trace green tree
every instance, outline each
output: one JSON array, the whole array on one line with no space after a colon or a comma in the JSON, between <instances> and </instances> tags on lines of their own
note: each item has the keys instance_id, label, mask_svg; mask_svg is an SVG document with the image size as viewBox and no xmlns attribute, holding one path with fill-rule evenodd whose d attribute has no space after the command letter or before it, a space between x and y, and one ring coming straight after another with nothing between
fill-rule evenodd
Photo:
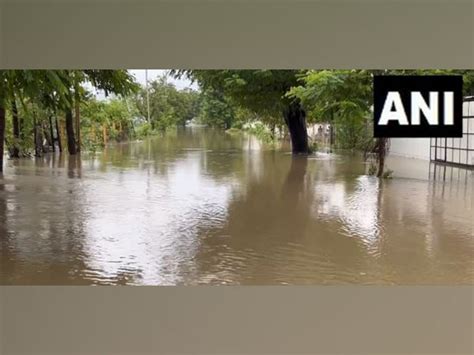
<instances>
[{"instance_id":1,"label":"green tree","mask_svg":"<svg viewBox=\"0 0 474 355\"><path fill-rule=\"evenodd\" d=\"M300 77L301 85L293 88L288 92L287 96L299 98L309 113L312 122L326 122L331 124L337 131L339 146L343 148L360 148L367 140L367 126L370 107L372 103L372 72L365 70L311 70ZM331 144L334 143L334 130L331 130Z\"/></svg>"},{"instance_id":2,"label":"green tree","mask_svg":"<svg viewBox=\"0 0 474 355\"><path fill-rule=\"evenodd\" d=\"M200 99L200 94L194 90L188 89L183 90L172 90L168 98L168 102L173 108L174 113L176 117L176 124L182 126L186 124L186 123L199 115Z\"/></svg>"},{"instance_id":3,"label":"green tree","mask_svg":"<svg viewBox=\"0 0 474 355\"><path fill-rule=\"evenodd\" d=\"M298 75L302 71L292 70L175 70L170 73L176 77L186 76L198 82L201 88L205 91L212 88L221 92L232 100L237 106L241 106L262 116L282 116L290 133L293 153L297 154L302 153L307 154L309 150L306 122L306 113L301 104L300 100L295 97L291 98L285 95L291 88L298 85Z\"/></svg>"},{"instance_id":4,"label":"green tree","mask_svg":"<svg viewBox=\"0 0 474 355\"><path fill-rule=\"evenodd\" d=\"M183 125L188 121L196 117L199 111L199 102L200 98L198 93L192 90L179 90L171 83L167 82L167 76L165 75L153 81L149 85L150 123L152 130L163 130L178 125ZM139 112L142 117L147 117L148 112L146 88L142 88L136 97L136 106Z\"/></svg>"},{"instance_id":5,"label":"green tree","mask_svg":"<svg viewBox=\"0 0 474 355\"><path fill-rule=\"evenodd\" d=\"M93 98L81 102L82 124L85 134L84 140L85 144L88 148L93 149L99 145L105 145L109 139L114 139L118 141L126 140L132 136L134 132L134 121L136 114L134 107L128 100L124 99L113 98L108 100L98 100Z\"/></svg>"},{"instance_id":6,"label":"green tree","mask_svg":"<svg viewBox=\"0 0 474 355\"><path fill-rule=\"evenodd\" d=\"M80 118L80 103L84 96L85 92L83 85L88 81L95 89L103 90L106 96L112 94L121 96L125 96L137 92L139 87L134 78L127 70L68 70L71 85L68 88L69 102L74 102L75 120L73 124L72 106L66 108L66 123L68 150L70 154L75 154L81 149ZM74 126L76 131L74 134Z\"/></svg>"},{"instance_id":7,"label":"green tree","mask_svg":"<svg viewBox=\"0 0 474 355\"><path fill-rule=\"evenodd\" d=\"M385 138L374 139L366 135L368 120L372 115L370 110L373 103L373 75L463 75L464 89L464 94L474 93L474 72L467 70L423 70L310 70L299 77L300 85L293 87L286 96L298 98L306 107L314 120L321 120L334 124L339 130L344 147L357 148L365 146L369 150L377 154L378 166L377 176L383 176L385 159L389 146L389 141Z\"/></svg>"},{"instance_id":8,"label":"green tree","mask_svg":"<svg viewBox=\"0 0 474 355\"><path fill-rule=\"evenodd\" d=\"M67 105L71 103L68 101L67 88L69 84L65 71L59 70L0 70L0 172L3 172L3 162L5 137L6 115L7 106L12 108L13 115L17 115L18 111L14 109L17 97L25 108L26 106L25 101L40 102L47 104ZM20 136L19 127L17 126L14 133L14 137ZM18 117L13 120L17 121ZM19 123L15 122L14 126Z\"/></svg>"},{"instance_id":9,"label":"green tree","mask_svg":"<svg viewBox=\"0 0 474 355\"><path fill-rule=\"evenodd\" d=\"M209 88L203 92L202 97L201 109L199 117L199 121L202 123L212 127L217 127L226 129L230 129L235 120L236 116L236 109L229 101L229 99L224 96L223 92L212 88Z\"/></svg>"}]
</instances>

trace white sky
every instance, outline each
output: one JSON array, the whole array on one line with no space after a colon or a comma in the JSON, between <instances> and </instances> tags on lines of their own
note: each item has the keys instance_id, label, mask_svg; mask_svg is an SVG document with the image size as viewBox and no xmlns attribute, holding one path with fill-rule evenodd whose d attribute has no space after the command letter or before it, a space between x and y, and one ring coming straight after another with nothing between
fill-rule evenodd
<instances>
[{"instance_id":1,"label":"white sky","mask_svg":"<svg viewBox=\"0 0 474 355\"><path fill-rule=\"evenodd\" d=\"M190 83L192 82L185 78L179 79L175 79L168 76L168 82L174 84L177 89L180 90L187 88L191 88L197 90L199 86L195 83ZM132 69L128 71L135 77L137 82L145 87L146 79L145 69ZM148 69L148 81L150 82L163 75L168 71L166 70ZM106 99L105 94L101 91L96 91L90 84L85 86L94 93L97 99L101 100Z\"/></svg>"},{"instance_id":2,"label":"white sky","mask_svg":"<svg viewBox=\"0 0 474 355\"><path fill-rule=\"evenodd\" d=\"M168 82L173 83L177 89L181 90L187 88L198 89L197 83L192 83L188 80L184 78L180 79L168 78ZM135 77L140 84L145 85L145 69L132 69L134 70L129 70ZM148 69L148 81L152 81L156 79L156 78L165 74L167 70Z\"/></svg>"}]
</instances>

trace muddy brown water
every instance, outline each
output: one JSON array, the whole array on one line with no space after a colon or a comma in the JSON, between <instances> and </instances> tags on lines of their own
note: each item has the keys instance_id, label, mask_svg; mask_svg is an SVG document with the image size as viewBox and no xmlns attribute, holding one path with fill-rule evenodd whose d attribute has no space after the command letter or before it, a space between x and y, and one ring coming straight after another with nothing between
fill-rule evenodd
<instances>
[{"instance_id":1,"label":"muddy brown water","mask_svg":"<svg viewBox=\"0 0 474 355\"><path fill-rule=\"evenodd\" d=\"M410 159L390 158L387 165L394 170L394 179L381 181L365 174L367 167L358 154L336 153L317 153L307 158L290 156L287 146L279 148L264 146L255 137L200 128L187 128L148 140L114 145L95 155L85 154L79 158L51 154L39 160L8 160L4 175L0 180L0 283L4 285L44 284L77 285L171 285L226 284L234 285L325 284L463 284L472 285L474 274L473 172Z\"/></svg>"}]
</instances>

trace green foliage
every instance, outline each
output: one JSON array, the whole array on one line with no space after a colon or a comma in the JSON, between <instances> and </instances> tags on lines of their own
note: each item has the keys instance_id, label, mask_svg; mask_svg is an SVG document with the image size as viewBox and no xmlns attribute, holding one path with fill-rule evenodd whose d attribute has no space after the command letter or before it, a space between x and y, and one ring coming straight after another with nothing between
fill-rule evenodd
<instances>
[{"instance_id":1,"label":"green foliage","mask_svg":"<svg viewBox=\"0 0 474 355\"><path fill-rule=\"evenodd\" d=\"M214 127L247 129L265 141L275 140L276 127L281 128L283 111L292 100L302 103L308 114L308 122L329 122L335 127L336 145L341 148L374 150L379 141L372 138L370 123L372 99L372 76L392 74L401 75L431 75L435 74L452 75L464 75L464 95L474 94L474 71L470 70L427 70L179 70L171 71L174 76L186 76L199 83L202 93L191 90L178 90L163 77L150 83L150 108L151 122L147 123L146 91L137 84L128 70L0 70L0 104L7 112L5 140L8 148L17 147L26 155L34 148L34 122L41 128L43 137L48 138L49 117L58 117L61 125L64 118L64 110L69 110L79 103L82 143L89 149L96 149L109 140L125 140L131 138L141 138L158 131L183 124L197 117L201 122ZM21 122L21 137L14 137L12 130L12 101L17 102L18 116ZM107 101L97 101L86 88L89 84L111 96ZM250 121L258 124L249 125Z\"/></svg>"},{"instance_id":2,"label":"green foliage","mask_svg":"<svg viewBox=\"0 0 474 355\"><path fill-rule=\"evenodd\" d=\"M313 141L311 142L310 143L310 148L312 152L315 152L319 150L320 148L320 147L317 141Z\"/></svg>"},{"instance_id":3,"label":"green foliage","mask_svg":"<svg viewBox=\"0 0 474 355\"><path fill-rule=\"evenodd\" d=\"M104 91L106 96L110 94L120 95L124 97L137 92L139 90L139 86L135 81L134 77L130 74L128 70L89 70L77 71L77 70L73 73L78 76L81 82L87 80L96 88Z\"/></svg>"},{"instance_id":4,"label":"green foliage","mask_svg":"<svg viewBox=\"0 0 474 355\"><path fill-rule=\"evenodd\" d=\"M370 71L364 70L319 70L321 71L310 70L298 78L301 84L290 89L286 95L291 98L299 98L308 111L310 117L313 121L320 122L332 122L336 116L348 117L352 115L361 116L367 113L372 102L372 77Z\"/></svg>"},{"instance_id":5,"label":"green foliage","mask_svg":"<svg viewBox=\"0 0 474 355\"><path fill-rule=\"evenodd\" d=\"M18 117L21 121L17 126L9 121L6 137L0 137L1 140L6 139L8 149L17 157L27 154L31 146L31 141L36 141L36 153L40 154L41 149L46 152L49 148L42 145L45 138L49 146L53 146L51 131L56 129L51 126L51 119L63 114L63 110L71 112L74 104L77 119L76 123L80 123L80 106L81 102L88 99L90 95L85 88L87 82L97 89L105 90L106 95L113 94L124 97L136 91L138 87L132 75L126 70L0 70L0 107L12 111L13 103L17 103ZM74 132L70 129L68 141L79 142L79 136L74 137ZM13 126L17 129L15 134L11 133ZM4 152L0 151L1 156Z\"/></svg>"},{"instance_id":6,"label":"green foliage","mask_svg":"<svg viewBox=\"0 0 474 355\"><path fill-rule=\"evenodd\" d=\"M151 125L147 122L142 123L142 124L135 128L135 136L133 136L137 139L142 139L152 134L152 130Z\"/></svg>"},{"instance_id":7,"label":"green foliage","mask_svg":"<svg viewBox=\"0 0 474 355\"><path fill-rule=\"evenodd\" d=\"M211 89L217 90L233 101L236 106L241 106L254 112L265 115L271 115L281 117L282 110L288 105L289 98L285 96L286 92L298 84L297 78L297 74L303 72L298 70L175 70L170 72L177 77L186 76L192 80L197 81L204 91Z\"/></svg>"},{"instance_id":8,"label":"green foliage","mask_svg":"<svg viewBox=\"0 0 474 355\"><path fill-rule=\"evenodd\" d=\"M209 88L203 92L200 111L198 118L200 123L213 127L228 129L232 126L236 119L236 109L232 104L228 98L224 96L223 92L212 88Z\"/></svg>"},{"instance_id":9,"label":"green foliage","mask_svg":"<svg viewBox=\"0 0 474 355\"><path fill-rule=\"evenodd\" d=\"M370 71L364 70L310 70L298 78L301 84L290 89L286 96L293 98L298 98L307 109L310 122L327 122L332 124L335 128L338 146L342 148L352 149L362 147L368 136L367 119L372 101L372 75Z\"/></svg>"},{"instance_id":10,"label":"green foliage","mask_svg":"<svg viewBox=\"0 0 474 355\"><path fill-rule=\"evenodd\" d=\"M387 179L392 179L393 177L393 170L388 169L382 174L382 178Z\"/></svg>"},{"instance_id":11,"label":"green foliage","mask_svg":"<svg viewBox=\"0 0 474 355\"><path fill-rule=\"evenodd\" d=\"M334 123L336 142L336 147L343 149L362 149L372 140L372 132L368 128L368 118L354 114L353 115L343 116L336 116Z\"/></svg>"},{"instance_id":12,"label":"green foliage","mask_svg":"<svg viewBox=\"0 0 474 355\"><path fill-rule=\"evenodd\" d=\"M134 135L134 120L136 116L136 111L134 106L127 99L121 99L115 98L105 101L100 101L96 99L90 99L81 103L81 114L82 112L81 122L84 138L83 143L88 150L94 150L106 143L106 139L120 141L126 140Z\"/></svg>"},{"instance_id":13,"label":"green foliage","mask_svg":"<svg viewBox=\"0 0 474 355\"><path fill-rule=\"evenodd\" d=\"M370 109L373 100L372 75L463 75L465 94L474 93L474 71L464 70L429 70L311 70L299 75L299 84L291 88L286 95L291 98L297 98L302 102L308 112L308 122L327 122L334 125L336 134L336 145L341 148L354 149L361 149L375 143L368 127L371 115Z\"/></svg>"},{"instance_id":14,"label":"green foliage","mask_svg":"<svg viewBox=\"0 0 474 355\"><path fill-rule=\"evenodd\" d=\"M245 130L254 135L260 140L265 143L270 144L275 142L275 138L268 126L261 122L254 122L254 123L245 129Z\"/></svg>"},{"instance_id":15,"label":"green foliage","mask_svg":"<svg viewBox=\"0 0 474 355\"><path fill-rule=\"evenodd\" d=\"M368 169L368 175L375 176L377 173L377 166L372 162L371 162Z\"/></svg>"},{"instance_id":16,"label":"green foliage","mask_svg":"<svg viewBox=\"0 0 474 355\"><path fill-rule=\"evenodd\" d=\"M167 82L166 75L150 83L149 92L150 118L150 123L152 130L165 130L170 127L178 125L183 125L188 121L198 116L199 111L200 97L198 92L191 90L177 90L173 84ZM135 99L135 103L139 114L146 120L148 115L147 98L147 93L145 88L142 87Z\"/></svg>"}]
</instances>

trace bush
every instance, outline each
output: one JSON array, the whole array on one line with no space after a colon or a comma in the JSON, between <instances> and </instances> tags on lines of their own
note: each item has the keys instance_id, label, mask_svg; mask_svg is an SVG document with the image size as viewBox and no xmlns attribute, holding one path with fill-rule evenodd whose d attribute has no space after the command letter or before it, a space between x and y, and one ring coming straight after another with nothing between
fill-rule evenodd
<instances>
[{"instance_id":1,"label":"bush","mask_svg":"<svg viewBox=\"0 0 474 355\"><path fill-rule=\"evenodd\" d=\"M267 143L273 143L274 141L273 135L267 126L260 122L256 122L253 124L248 126L247 131L252 134L253 134L258 138L264 142Z\"/></svg>"},{"instance_id":2,"label":"bush","mask_svg":"<svg viewBox=\"0 0 474 355\"><path fill-rule=\"evenodd\" d=\"M392 179L393 170L388 169L382 174L382 178L387 179Z\"/></svg>"},{"instance_id":3,"label":"bush","mask_svg":"<svg viewBox=\"0 0 474 355\"><path fill-rule=\"evenodd\" d=\"M141 126L136 127L135 132L135 137L138 139L142 139L150 135L152 131L151 126L148 122L146 122L140 125Z\"/></svg>"},{"instance_id":4,"label":"bush","mask_svg":"<svg viewBox=\"0 0 474 355\"><path fill-rule=\"evenodd\" d=\"M377 166L373 163L371 163L368 170L368 175L369 175L373 176L377 174Z\"/></svg>"}]
</instances>

